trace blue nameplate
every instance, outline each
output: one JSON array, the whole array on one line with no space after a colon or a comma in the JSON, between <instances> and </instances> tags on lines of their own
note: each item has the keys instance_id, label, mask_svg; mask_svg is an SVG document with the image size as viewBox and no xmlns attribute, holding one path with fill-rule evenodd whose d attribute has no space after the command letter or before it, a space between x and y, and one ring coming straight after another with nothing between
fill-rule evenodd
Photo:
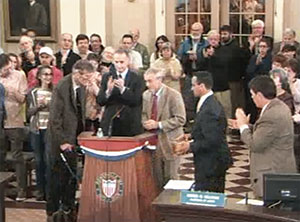
<instances>
[{"instance_id":1,"label":"blue nameplate","mask_svg":"<svg viewBox=\"0 0 300 222\"><path fill-rule=\"evenodd\" d=\"M226 197L224 193L205 192L199 191L190 191L182 190L181 193L181 203L186 204L199 205L215 207L224 207L225 203Z\"/></svg>"}]
</instances>

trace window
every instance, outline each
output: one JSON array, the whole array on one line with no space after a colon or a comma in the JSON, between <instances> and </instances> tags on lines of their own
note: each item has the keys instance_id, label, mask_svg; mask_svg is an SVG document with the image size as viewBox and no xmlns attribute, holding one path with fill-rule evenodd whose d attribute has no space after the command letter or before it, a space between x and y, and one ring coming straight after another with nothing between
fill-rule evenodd
<instances>
[{"instance_id":1,"label":"window","mask_svg":"<svg viewBox=\"0 0 300 222\"><path fill-rule=\"evenodd\" d=\"M167 0L167 21L166 25L167 35L171 41L175 43L176 49L180 43L189 33L191 25L195 22L201 22L204 27L204 34L213 28L218 30L221 25L229 24L232 26L234 34L242 44L243 39L246 40L251 32L251 22L255 19L262 19L265 23L265 34L273 36L273 24L274 12L273 8L274 4L274 0Z\"/></svg>"},{"instance_id":2,"label":"window","mask_svg":"<svg viewBox=\"0 0 300 222\"><path fill-rule=\"evenodd\" d=\"M175 12L175 45L178 46L181 41L189 34L190 27L193 23L197 22L201 22L204 28L204 33L206 33L210 30L211 24L211 1L209 0L178 0L176 1Z\"/></svg>"},{"instance_id":3,"label":"window","mask_svg":"<svg viewBox=\"0 0 300 222\"><path fill-rule=\"evenodd\" d=\"M231 26L233 30L233 34L237 37L238 37L240 44L242 43L243 39L246 40L251 32L251 24L254 20L259 19L265 22L266 24L266 0L230 0L229 13L229 23Z\"/></svg>"}]
</instances>

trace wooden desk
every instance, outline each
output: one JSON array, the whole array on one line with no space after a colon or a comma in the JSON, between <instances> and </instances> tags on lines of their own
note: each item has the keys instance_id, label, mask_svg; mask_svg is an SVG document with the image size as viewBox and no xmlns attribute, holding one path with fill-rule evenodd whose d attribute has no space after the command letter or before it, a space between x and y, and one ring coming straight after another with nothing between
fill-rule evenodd
<instances>
[{"instance_id":1,"label":"wooden desk","mask_svg":"<svg viewBox=\"0 0 300 222\"><path fill-rule=\"evenodd\" d=\"M5 222L5 206L4 202L5 194L5 187L7 182L14 174L10 172L0 172L0 222Z\"/></svg>"},{"instance_id":2,"label":"wooden desk","mask_svg":"<svg viewBox=\"0 0 300 222\"><path fill-rule=\"evenodd\" d=\"M225 208L218 208L201 206L189 205L185 205L180 203L180 191L165 190L156 198L152 204L157 210L160 215L164 218L166 222L199 222L203 221L216 222L233 222L237 221L250 222L292 222L300 221L300 212L293 212L273 209L269 209L265 207L247 205L235 204L239 199L232 198L228 198L226 204Z\"/></svg>"}]
</instances>

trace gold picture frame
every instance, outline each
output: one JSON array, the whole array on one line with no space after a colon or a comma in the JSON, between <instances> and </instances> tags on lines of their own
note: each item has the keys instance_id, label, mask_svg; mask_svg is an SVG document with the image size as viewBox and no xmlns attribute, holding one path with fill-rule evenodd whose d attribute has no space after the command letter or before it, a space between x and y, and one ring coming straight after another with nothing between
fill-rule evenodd
<instances>
[{"instance_id":1,"label":"gold picture frame","mask_svg":"<svg viewBox=\"0 0 300 222\"><path fill-rule=\"evenodd\" d=\"M15 42L19 41L20 36L25 30L31 29L35 30L37 34L37 39L42 40L48 42L56 42L58 33L57 26L57 7L58 5L57 0L36 0L34 5L30 7L30 0L3 0L4 23L5 31L5 42Z\"/></svg>"}]
</instances>

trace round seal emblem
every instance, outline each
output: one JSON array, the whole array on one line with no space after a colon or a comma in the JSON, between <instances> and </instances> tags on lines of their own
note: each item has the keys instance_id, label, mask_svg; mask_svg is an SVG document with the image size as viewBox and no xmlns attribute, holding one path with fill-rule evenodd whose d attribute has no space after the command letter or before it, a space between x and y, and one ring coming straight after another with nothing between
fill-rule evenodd
<instances>
[{"instance_id":1,"label":"round seal emblem","mask_svg":"<svg viewBox=\"0 0 300 222\"><path fill-rule=\"evenodd\" d=\"M119 198L121 196L123 196L124 185L122 180L121 180L120 176L113 172L105 172L107 173L103 173L98 177L97 177L95 182L96 190L96 195L100 197L103 201L108 202L112 202Z\"/></svg>"}]
</instances>

